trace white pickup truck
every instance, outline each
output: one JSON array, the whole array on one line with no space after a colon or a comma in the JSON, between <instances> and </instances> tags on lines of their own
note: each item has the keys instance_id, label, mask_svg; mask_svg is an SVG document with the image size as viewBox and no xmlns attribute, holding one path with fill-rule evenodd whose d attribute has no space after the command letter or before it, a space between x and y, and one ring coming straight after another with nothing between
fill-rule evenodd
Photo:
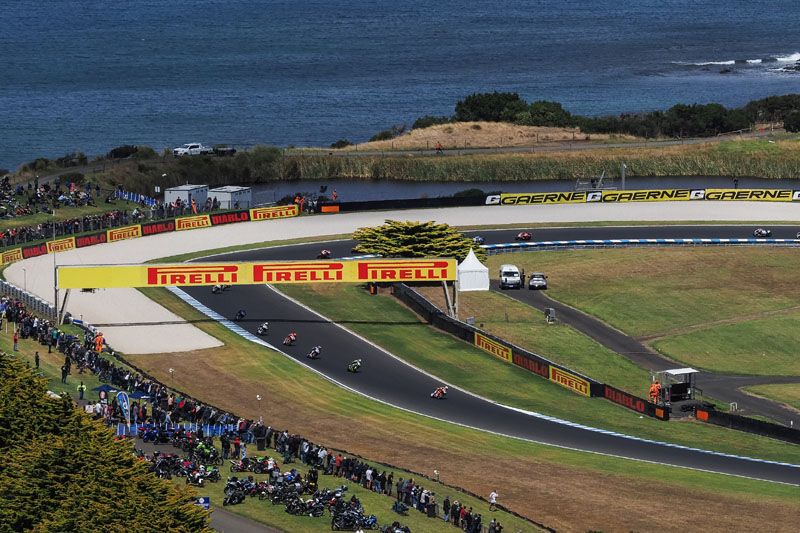
<instances>
[{"instance_id":1,"label":"white pickup truck","mask_svg":"<svg viewBox=\"0 0 800 533\"><path fill-rule=\"evenodd\" d=\"M208 154L213 153L213 148L204 146L200 143L187 143L180 147L173 149L173 155L177 157L187 155L195 155Z\"/></svg>"}]
</instances>

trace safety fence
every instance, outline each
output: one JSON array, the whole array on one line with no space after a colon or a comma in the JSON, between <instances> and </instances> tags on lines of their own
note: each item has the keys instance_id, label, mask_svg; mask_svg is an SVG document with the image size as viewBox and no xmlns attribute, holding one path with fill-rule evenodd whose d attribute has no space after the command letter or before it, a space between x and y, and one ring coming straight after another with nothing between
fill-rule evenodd
<instances>
[{"instance_id":1,"label":"safety fence","mask_svg":"<svg viewBox=\"0 0 800 533\"><path fill-rule=\"evenodd\" d=\"M600 397L644 415L663 420L669 420L669 410L650 403L643 399L595 380L483 331L475 327L448 316L432 303L406 284L397 283L392 286L393 294L426 322L435 327L470 343L500 359L520 367L587 397Z\"/></svg>"},{"instance_id":2,"label":"safety fence","mask_svg":"<svg viewBox=\"0 0 800 533\"><path fill-rule=\"evenodd\" d=\"M177 431L182 430L195 432L202 428L204 436L209 436L213 437L220 436L227 432L237 432L237 424L228 424L226 425L212 424L179 423L166 426L170 429ZM124 436L137 435L138 431L138 425L133 423L129 427L127 424L118 422L111 426L114 430L116 436Z\"/></svg>"},{"instance_id":3,"label":"safety fence","mask_svg":"<svg viewBox=\"0 0 800 533\"><path fill-rule=\"evenodd\" d=\"M732 429L746 432L768 437L796 444L800 444L800 430L765 421L728 413L705 409L699 407L695 409L695 417L698 420Z\"/></svg>"}]
</instances>

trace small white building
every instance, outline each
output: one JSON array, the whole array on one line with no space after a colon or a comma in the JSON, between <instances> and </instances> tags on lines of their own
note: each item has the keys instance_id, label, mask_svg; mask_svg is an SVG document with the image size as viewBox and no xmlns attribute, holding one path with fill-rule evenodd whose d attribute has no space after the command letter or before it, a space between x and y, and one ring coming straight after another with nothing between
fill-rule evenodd
<instances>
[{"instance_id":1,"label":"small white building","mask_svg":"<svg viewBox=\"0 0 800 533\"><path fill-rule=\"evenodd\" d=\"M193 198L198 206L204 205L208 196L209 189L208 185L197 185L188 184L165 189L165 203L173 203L179 198L184 201L189 206Z\"/></svg>"},{"instance_id":2,"label":"small white building","mask_svg":"<svg viewBox=\"0 0 800 533\"><path fill-rule=\"evenodd\" d=\"M216 198L220 205L220 209L235 209L238 201L238 209L250 209L252 202L252 191L250 187L230 186L224 186L209 190L208 194L212 199Z\"/></svg>"}]
</instances>

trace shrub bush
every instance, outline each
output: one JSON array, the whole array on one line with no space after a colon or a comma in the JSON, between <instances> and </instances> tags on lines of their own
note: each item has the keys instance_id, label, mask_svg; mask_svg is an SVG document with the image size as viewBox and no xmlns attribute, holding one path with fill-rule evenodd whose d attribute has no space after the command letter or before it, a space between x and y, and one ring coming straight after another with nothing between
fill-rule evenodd
<instances>
[{"instance_id":1,"label":"shrub bush","mask_svg":"<svg viewBox=\"0 0 800 533\"><path fill-rule=\"evenodd\" d=\"M338 149L353 145L353 143L348 140L344 139L340 139L330 145L331 148Z\"/></svg>"},{"instance_id":2,"label":"shrub bush","mask_svg":"<svg viewBox=\"0 0 800 533\"><path fill-rule=\"evenodd\" d=\"M372 136L369 140L369 142L388 140L391 140L393 137L392 130L384 130Z\"/></svg>"},{"instance_id":3,"label":"shrub bush","mask_svg":"<svg viewBox=\"0 0 800 533\"><path fill-rule=\"evenodd\" d=\"M451 122L451 118L444 116L434 116L424 115L426 116L419 117L412 125L411 129L423 129L434 125L445 124Z\"/></svg>"},{"instance_id":4,"label":"shrub bush","mask_svg":"<svg viewBox=\"0 0 800 533\"><path fill-rule=\"evenodd\" d=\"M137 147L132 145L125 145L112 149L108 154L108 159L122 159L127 158L133 155L137 152Z\"/></svg>"},{"instance_id":5,"label":"shrub bush","mask_svg":"<svg viewBox=\"0 0 800 533\"><path fill-rule=\"evenodd\" d=\"M784 120L784 128L789 132L796 132L800 131L800 111L793 111L787 115Z\"/></svg>"}]
</instances>

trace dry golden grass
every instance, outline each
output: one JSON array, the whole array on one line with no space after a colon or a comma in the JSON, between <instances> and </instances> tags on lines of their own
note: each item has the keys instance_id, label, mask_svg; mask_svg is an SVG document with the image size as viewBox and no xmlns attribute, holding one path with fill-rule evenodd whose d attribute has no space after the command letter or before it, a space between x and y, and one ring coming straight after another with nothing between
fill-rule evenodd
<instances>
[{"instance_id":1,"label":"dry golden grass","mask_svg":"<svg viewBox=\"0 0 800 533\"><path fill-rule=\"evenodd\" d=\"M457 123L437 125L422 129L413 130L392 140L369 142L358 144L356 149L366 151L435 149L437 142L442 144L443 149L491 147L518 147L531 146L545 143L568 142L584 143L599 142L622 142L635 140L635 137L603 134L582 134L578 128L565 128L520 126L509 123L477 122L463 122ZM348 147L343 150L355 150L355 147Z\"/></svg>"}]
</instances>

